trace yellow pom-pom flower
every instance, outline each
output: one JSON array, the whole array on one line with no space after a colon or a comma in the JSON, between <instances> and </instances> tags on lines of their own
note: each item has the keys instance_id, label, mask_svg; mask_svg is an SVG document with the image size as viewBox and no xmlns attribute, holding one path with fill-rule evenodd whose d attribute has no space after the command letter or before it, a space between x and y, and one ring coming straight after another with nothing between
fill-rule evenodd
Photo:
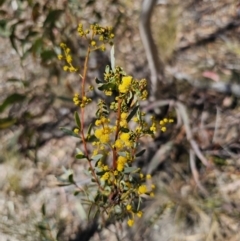
<instances>
[{"instance_id":1,"label":"yellow pom-pom flower","mask_svg":"<svg viewBox=\"0 0 240 241\"><path fill-rule=\"evenodd\" d=\"M127 223L129 227L132 227L134 223L134 220L133 219L129 219Z\"/></svg>"},{"instance_id":2,"label":"yellow pom-pom flower","mask_svg":"<svg viewBox=\"0 0 240 241\"><path fill-rule=\"evenodd\" d=\"M101 180L105 180L104 181L108 180L110 176L109 172L106 172L101 178Z\"/></svg>"},{"instance_id":3,"label":"yellow pom-pom flower","mask_svg":"<svg viewBox=\"0 0 240 241\"><path fill-rule=\"evenodd\" d=\"M119 172L123 171L125 164L127 161L128 160L124 157L123 156L119 156L117 162L117 169Z\"/></svg>"},{"instance_id":4,"label":"yellow pom-pom flower","mask_svg":"<svg viewBox=\"0 0 240 241\"><path fill-rule=\"evenodd\" d=\"M130 85L131 87L132 77L130 76L125 76L122 78L122 82L119 86L119 92L122 93L127 93L129 90Z\"/></svg>"},{"instance_id":5,"label":"yellow pom-pom flower","mask_svg":"<svg viewBox=\"0 0 240 241\"><path fill-rule=\"evenodd\" d=\"M140 187L139 185L138 192L139 196L141 194L145 194L147 192L147 188L146 185L141 185Z\"/></svg>"},{"instance_id":6,"label":"yellow pom-pom flower","mask_svg":"<svg viewBox=\"0 0 240 241\"><path fill-rule=\"evenodd\" d=\"M127 210L130 211L132 210L132 207L129 203L126 207Z\"/></svg>"},{"instance_id":7,"label":"yellow pom-pom flower","mask_svg":"<svg viewBox=\"0 0 240 241\"><path fill-rule=\"evenodd\" d=\"M123 133L120 135L120 139L125 142L125 141L129 141L130 137L130 134L128 133Z\"/></svg>"},{"instance_id":8,"label":"yellow pom-pom flower","mask_svg":"<svg viewBox=\"0 0 240 241\"><path fill-rule=\"evenodd\" d=\"M142 211L138 211L137 214L138 217L141 218L143 213Z\"/></svg>"}]
</instances>

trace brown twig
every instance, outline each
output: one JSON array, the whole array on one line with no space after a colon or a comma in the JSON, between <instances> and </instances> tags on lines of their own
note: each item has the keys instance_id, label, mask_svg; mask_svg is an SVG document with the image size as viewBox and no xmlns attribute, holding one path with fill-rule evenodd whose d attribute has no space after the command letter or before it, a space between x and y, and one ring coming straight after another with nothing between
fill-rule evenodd
<instances>
[{"instance_id":1,"label":"brown twig","mask_svg":"<svg viewBox=\"0 0 240 241\"><path fill-rule=\"evenodd\" d=\"M84 132L84 107L81 107L81 129L80 134L82 138L84 149L85 154L86 158L88 161L90 169L94 179L95 179L97 184L102 191L102 188L96 175L94 171L94 169L91 162L91 157L90 159L89 154L88 152L86 140ZM85 95L85 84L87 75L88 65L89 57L91 50L89 46L88 48L84 64L84 67L82 79L82 99Z\"/></svg>"},{"instance_id":2,"label":"brown twig","mask_svg":"<svg viewBox=\"0 0 240 241\"><path fill-rule=\"evenodd\" d=\"M185 106L181 103L179 102L175 102L176 109L177 107L178 109L180 114L183 121L187 137L188 140L191 145L191 146L195 153L201 161L205 166L209 166L209 163L200 150L199 147L196 142L193 138L192 132L190 126L189 120Z\"/></svg>"},{"instance_id":3,"label":"brown twig","mask_svg":"<svg viewBox=\"0 0 240 241\"><path fill-rule=\"evenodd\" d=\"M195 155L192 149L191 148L189 152L190 166L193 176L194 180L201 192L206 196L208 195L208 191L204 188L199 179L199 174L196 167L195 156Z\"/></svg>"}]
</instances>

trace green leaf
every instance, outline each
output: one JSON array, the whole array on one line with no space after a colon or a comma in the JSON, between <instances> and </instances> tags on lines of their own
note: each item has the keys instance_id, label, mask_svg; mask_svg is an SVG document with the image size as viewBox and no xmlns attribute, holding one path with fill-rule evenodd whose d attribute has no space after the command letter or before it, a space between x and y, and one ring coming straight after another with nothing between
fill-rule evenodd
<instances>
[{"instance_id":1,"label":"green leaf","mask_svg":"<svg viewBox=\"0 0 240 241\"><path fill-rule=\"evenodd\" d=\"M100 80L101 79L95 78L95 82L98 84L102 84L104 82Z\"/></svg>"},{"instance_id":2,"label":"green leaf","mask_svg":"<svg viewBox=\"0 0 240 241\"><path fill-rule=\"evenodd\" d=\"M16 37L13 32L12 32L10 36L9 37L12 47L14 48L17 54L19 54L17 46L15 41L16 39Z\"/></svg>"},{"instance_id":3,"label":"green leaf","mask_svg":"<svg viewBox=\"0 0 240 241\"><path fill-rule=\"evenodd\" d=\"M136 154L136 157L140 157L141 156L145 153L146 149L144 149L140 151Z\"/></svg>"},{"instance_id":4,"label":"green leaf","mask_svg":"<svg viewBox=\"0 0 240 241\"><path fill-rule=\"evenodd\" d=\"M38 38L38 40L37 38L33 44L32 43L31 51L34 56L39 56L42 50L43 46L43 40L42 38Z\"/></svg>"},{"instance_id":5,"label":"green leaf","mask_svg":"<svg viewBox=\"0 0 240 241\"><path fill-rule=\"evenodd\" d=\"M80 138L80 136L72 131L72 130L67 129L63 127L60 127L61 130L68 135L78 138Z\"/></svg>"},{"instance_id":6,"label":"green leaf","mask_svg":"<svg viewBox=\"0 0 240 241\"><path fill-rule=\"evenodd\" d=\"M73 184L75 183L73 176L73 174L70 174L68 177L68 181Z\"/></svg>"},{"instance_id":7,"label":"green leaf","mask_svg":"<svg viewBox=\"0 0 240 241\"><path fill-rule=\"evenodd\" d=\"M93 13L97 18L97 23L99 20L99 23L102 18L101 12L94 10L93 9Z\"/></svg>"},{"instance_id":8,"label":"green leaf","mask_svg":"<svg viewBox=\"0 0 240 241\"><path fill-rule=\"evenodd\" d=\"M98 200L99 200L100 196L101 195L97 194L94 199L95 204Z\"/></svg>"},{"instance_id":9,"label":"green leaf","mask_svg":"<svg viewBox=\"0 0 240 241\"><path fill-rule=\"evenodd\" d=\"M128 123L131 119L132 119L139 109L139 105L136 105L128 116L126 120L127 120Z\"/></svg>"},{"instance_id":10,"label":"green leaf","mask_svg":"<svg viewBox=\"0 0 240 241\"><path fill-rule=\"evenodd\" d=\"M40 223L41 224L37 224L37 228L39 228L41 230L48 230L48 229L45 225Z\"/></svg>"},{"instance_id":11,"label":"green leaf","mask_svg":"<svg viewBox=\"0 0 240 241\"><path fill-rule=\"evenodd\" d=\"M125 152L118 152L119 157L120 156L127 157L127 153Z\"/></svg>"},{"instance_id":12,"label":"green leaf","mask_svg":"<svg viewBox=\"0 0 240 241\"><path fill-rule=\"evenodd\" d=\"M91 131L93 126L93 123L90 123L90 124L87 131L87 136L90 136L91 135Z\"/></svg>"},{"instance_id":13,"label":"green leaf","mask_svg":"<svg viewBox=\"0 0 240 241\"><path fill-rule=\"evenodd\" d=\"M45 216L46 215L46 211L45 204L43 204L41 208L42 215Z\"/></svg>"},{"instance_id":14,"label":"green leaf","mask_svg":"<svg viewBox=\"0 0 240 241\"><path fill-rule=\"evenodd\" d=\"M125 174L134 173L139 171L139 168L133 167L126 167L124 170L124 172Z\"/></svg>"},{"instance_id":15,"label":"green leaf","mask_svg":"<svg viewBox=\"0 0 240 241\"><path fill-rule=\"evenodd\" d=\"M5 108L9 105L13 104L17 102L22 102L26 97L25 95L17 94L19 93L15 93L9 96L3 101L2 105L0 105L0 113L4 111Z\"/></svg>"},{"instance_id":16,"label":"green leaf","mask_svg":"<svg viewBox=\"0 0 240 241\"><path fill-rule=\"evenodd\" d=\"M25 39L29 40L29 38L34 37L35 37L40 33L37 31L32 30L32 28L29 28L29 31Z\"/></svg>"},{"instance_id":17,"label":"green leaf","mask_svg":"<svg viewBox=\"0 0 240 241\"><path fill-rule=\"evenodd\" d=\"M7 21L5 19L1 19L0 22L0 28L5 28L7 25Z\"/></svg>"},{"instance_id":18,"label":"green leaf","mask_svg":"<svg viewBox=\"0 0 240 241\"><path fill-rule=\"evenodd\" d=\"M17 119L9 117L7 118L0 119L0 129L4 129L8 128L13 125L17 122Z\"/></svg>"},{"instance_id":19,"label":"green leaf","mask_svg":"<svg viewBox=\"0 0 240 241\"><path fill-rule=\"evenodd\" d=\"M76 154L75 158L78 159L83 159L87 157L82 153L77 153L79 154Z\"/></svg>"},{"instance_id":20,"label":"green leaf","mask_svg":"<svg viewBox=\"0 0 240 241\"><path fill-rule=\"evenodd\" d=\"M76 124L80 131L81 131L81 122L77 111L75 111L74 114L74 116Z\"/></svg>"},{"instance_id":21,"label":"green leaf","mask_svg":"<svg viewBox=\"0 0 240 241\"><path fill-rule=\"evenodd\" d=\"M22 80L17 78L8 78L7 81L12 82L22 82Z\"/></svg>"},{"instance_id":22,"label":"green leaf","mask_svg":"<svg viewBox=\"0 0 240 241\"><path fill-rule=\"evenodd\" d=\"M16 40L22 41L20 40L16 37L15 32L17 25L19 25L23 23L25 23L26 20L24 19L19 19L18 21L11 26L11 31L12 29L11 35L9 37L11 43L13 48L14 48L18 55L20 56L20 53L19 52L16 44Z\"/></svg>"},{"instance_id":23,"label":"green leaf","mask_svg":"<svg viewBox=\"0 0 240 241\"><path fill-rule=\"evenodd\" d=\"M93 215L93 220L96 219L97 216L99 212L100 212L98 208L97 209L96 211Z\"/></svg>"},{"instance_id":24,"label":"green leaf","mask_svg":"<svg viewBox=\"0 0 240 241\"><path fill-rule=\"evenodd\" d=\"M111 59L110 58L111 62L111 67L114 72L115 68L115 57L114 44L111 49L110 55Z\"/></svg>"},{"instance_id":25,"label":"green leaf","mask_svg":"<svg viewBox=\"0 0 240 241\"><path fill-rule=\"evenodd\" d=\"M142 118L141 113L139 108L137 111L137 117L140 122L141 124L142 122Z\"/></svg>"},{"instance_id":26,"label":"green leaf","mask_svg":"<svg viewBox=\"0 0 240 241\"><path fill-rule=\"evenodd\" d=\"M118 214L122 213L122 207L121 209L120 205L117 205L113 208L115 209L115 213Z\"/></svg>"},{"instance_id":27,"label":"green leaf","mask_svg":"<svg viewBox=\"0 0 240 241\"><path fill-rule=\"evenodd\" d=\"M95 156L91 158L91 160L96 161L100 160L103 156L102 154L97 154L99 155L95 155Z\"/></svg>"},{"instance_id":28,"label":"green leaf","mask_svg":"<svg viewBox=\"0 0 240 241\"><path fill-rule=\"evenodd\" d=\"M127 99L127 105L130 106L134 98L132 91L131 92L130 90L129 95Z\"/></svg>"},{"instance_id":29,"label":"green leaf","mask_svg":"<svg viewBox=\"0 0 240 241\"><path fill-rule=\"evenodd\" d=\"M63 101L70 102L72 103L72 98L71 98L64 96L56 96L54 97Z\"/></svg>"},{"instance_id":30,"label":"green leaf","mask_svg":"<svg viewBox=\"0 0 240 241\"><path fill-rule=\"evenodd\" d=\"M86 140L89 142L94 142L98 141L97 137L95 135L92 135L88 136Z\"/></svg>"},{"instance_id":31,"label":"green leaf","mask_svg":"<svg viewBox=\"0 0 240 241\"><path fill-rule=\"evenodd\" d=\"M57 186L61 187L73 185L69 183L58 183Z\"/></svg>"},{"instance_id":32,"label":"green leaf","mask_svg":"<svg viewBox=\"0 0 240 241\"><path fill-rule=\"evenodd\" d=\"M90 216L93 205L94 204L91 204L89 209L88 212L88 220L90 220Z\"/></svg>"},{"instance_id":33,"label":"green leaf","mask_svg":"<svg viewBox=\"0 0 240 241\"><path fill-rule=\"evenodd\" d=\"M46 62L55 58L56 56L56 55L55 51L51 50L44 50L41 54L41 58L42 62Z\"/></svg>"},{"instance_id":34,"label":"green leaf","mask_svg":"<svg viewBox=\"0 0 240 241\"><path fill-rule=\"evenodd\" d=\"M74 196L76 196L81 192L77 190L77 191L74 192Z\"/></svg>"},{"instance_id":35,"label":"green leaf","mask_svg":"<svg viewBox=\"0 0 240 241\"><path fill-rule=\"evenodd\" d=\"M9 37L11 35L11 31L7 26L7 21L3 19L1 19L0 22L0 36L5 37Z\"/></svg>"},{"instance_id":36,"label":"green leaf","mask_svg":"<svg viewBox=\"0 0 240 241\"><path fill-rule=\"evenodd\" d=\"M106 171L98 171L95 173L99 176L102 176ZM96 181L93 177L92 180L92 182L95 182Z\"/></svg>"},{"instance_id":37,"label":"green leaf","mask_svg":"<svg viewBox=\"0 0 240 241\"><path fill-rule=\"evenodd\" d=\"M129 133L129 129L127 128L121 127L120 131L121 129L121 132L128 133Z\"/></svg>"},{"instance_id":38,"label":"green leaf","mask_svg":"<svg viewBox=\"0 0 240 241\"><path fill-rule=\"evenodd\" d=\"M94 196L90 194L88 195L88 199L92 204L94 201Z\"/></svg>"},{"instance_id":39,"label":"green leaf","mask_svg":"<svg viewBox=\"0 0 240 241\"><path fill-rule=\"evenodd\" d=\"M137 210L141 209L140 208L141 202L141 198L142 197L138 196L138 201Z\"/></svg>"},{"instance_id":40,"label":"green leaf","mask_svg":"<svg viewBox=\"0 0 240 241\"><path fill-rule=\"evenodd\" d=\"M105 68L105 72L108 74L110 72L110 68L108 64Z\"/></svg>"},{"instance_id":41,"label":"green leaf","mask_svg":"<svg viewBox=\"0 0 240 241\"><path fill-rule=\"evenodd\" d=\"M57 9L59 10L54 10L49 12L44 22L44 25L42 26L46 27L48 25L52 25L56 22L54 21L57 21L60 16L60 15L65 11L61 10Z\"/></svg>"},{"instance_id":42,"label":"green leaf","mask_svg":"<svg viewBox=\"0 0 240 241\"><path fill-rule=\"evenodd\" d=\"M145 133L150 135L154 135L154 132L149 129L148 131L147 129Z\"/></svg>"},{"instance_id":43,"label":"green leaf","mask_svg":"<svg viewBox=\"0 0 240 241\"><path fill-rule=\"evenodd\" d=\"M117 87L116 86L114 83L105 83L107 84L103 84L98 87L98 89L102 91L105 90L109 90L109 89L113 90Z\"/></svg>"}]
</instances>

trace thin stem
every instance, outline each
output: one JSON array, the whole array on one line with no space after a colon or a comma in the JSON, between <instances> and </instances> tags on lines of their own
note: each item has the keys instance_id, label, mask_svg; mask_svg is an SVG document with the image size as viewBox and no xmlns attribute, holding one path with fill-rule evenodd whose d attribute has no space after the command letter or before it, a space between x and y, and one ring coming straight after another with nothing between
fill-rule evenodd
<instances>
[{"instance_id":1,"label":"thin stem","mask_svg":"<svg viewBox=\"0 0 240 241\"><path fill-rule=\"evenodd\" d=\"M84 107L81 107L81 116L80 114L81 120L81 131L80 133L82 138L84 149L85 154L86 158L88 161L91 172L98 185L101 190L103 189L100 184L98 179L94 171L94 169L92 165L91 160L89 157L89 153L88 152L86 140L84 132ZM88 47L88 48L84 64L84 67L82 79L82 99L85 95L85 86L87 73L88 67L89 56L91 51L90 47Z\"/></svg>"},{"instance_id":2,"label":"thin stem","mask_svg":"<svg viewBox=\"0 0 240 241\"><path fill-rule=\"evenodd\" d=\"M119 98L118 101L118 105L117 120L117 126L115 136L115 141L117 140L119 132L120 126L121 113L121 109L122 99ZM116 147L114 147L113 150L113 169L116 169L117 163L117 154Z\"/></svg>"}]
</instances>

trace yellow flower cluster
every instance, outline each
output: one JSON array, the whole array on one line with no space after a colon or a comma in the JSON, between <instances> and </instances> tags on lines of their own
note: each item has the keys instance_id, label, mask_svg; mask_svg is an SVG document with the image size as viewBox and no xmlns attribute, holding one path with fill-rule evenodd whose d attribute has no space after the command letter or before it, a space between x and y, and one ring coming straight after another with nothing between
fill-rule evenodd
<instances>
[{"instance_id":1,"label":"yellow flower cluster","mask_svg":"<svg viewBox=\"0 0 240 241\"><path fill-rule=\"evenodd\" d=\"M140 187L139 185L138 192L139 196L140 194L144 194L147 193L147 186L145 185L141 185Z\"/></svg>"},{"instance_id":2,"label":"yellow flower cluster","mask_svg":"<svg viewBox=\"0 0 240 241\"><path fill-rule=\"evenodd\" d=\"M112 92L113 94L112 90L105 90L104 92L106 96L112 96Z\"/></svg>"},{"instance_id":3,"label":"yellow flower cluster","mask_svg":"<svg viewBox=\"0 0 240 241\"><path fill-rule=\"evenodd\" d=\"M81 99L79 95L78 94L74 94L73 100L74 104L83 108L88 104L92 102L92 99L85 96Z\"/></svg>"},{"instance_id":4,"label":"yellow flower cluster","mask_svg":"<svg viewBox=\"0 0 240 241\"><path fill-rule=\"evenodd\" d=\"M126 207L127 210L130 211L132 210L132 207L129 203Z\"/></svg>"},{"instance_id":5,"label":"yellow flower cluster","mask_svg":"<svg viewBox=\"0 0 240 241\"><path fill-rule=\"evenodd\" d=\"M138 217L141 218L143 214L143 212L141 211L136 212L138 213L134 213L132 210L132 205L128 204L126 207L126 210L132 214L132 218L127 220L129 221L127 223L129 227L132 227L134 224L134 220L133 217L134 219L134 214L137 214Z\"/></svg>"},{"instance_id":6,"label":"yellow flower cluster","mask_svg":"<svg viewBox=\"0 0 240 241\"><path fill-rule=\"evenodd\" d=\"M104 127L100 129L96 129L95 131L95 135L99 140L102 144L107 144L110 140L110 135L113 131L114 130L107 126L105 127Z\"/></svg>"},{"instance_id":7,"label":"yellow flower cluster","mask_svg":"<svg viewBox=\"0 0 240 241\"><path fill-rule=\"evenodd\" d=\"M74 67L72 63L72 57L70 53L70 49L67 47L65 43L61 43L60 46L63 50L64 52L64 56L60 54L58 55L58 59L60 60L65 59L65 60L67 64L68 65L64 65L63 68L64 71L75 72L77 71L77 68Z\"/></svg>"},{"instance_id":8,"label":"yellow flower cluster","mask_svg":"<svg viewBox=\"0 0 240 241\"><path fill-rule=\"evenodd\" d=\"M124 156L119 156L117 160L117 170L120 172L122 172L126 163L127 163L127 158L123 157Z\"/></svg>"},{"instance_id":9,"label":"yellow flower cluster","mask_svg":"<svg viewBox=\"0 0 240 241\"><path fill-rule=\"evenodd\" d=\"M137 214L138 217L141 218L143 213L142 211L138 211Z\"/></svg>"},{"instance_id":10,"label":"yellow flower cluster","mask_svg":"<svg viewBox=\"0 0 240 241\"><path fill-rule=\"evenodd\" d=\"M128 223L129 227L132 227L134 223L134 220L133 219L129 219L127 223Z\"/></svg>"},{"instance_id":11,"label":"yellow flower cluster","mask_svg":"<svg viewBox=\"0 0 240 241\"><path fill-rule=\"evenodd\" d=\"M110 175L110 173L109 172L105 172L103 176L102 175L101 180L104 180L105 181L109 179Z\"/></svg>"},{"instance_id":12,"label":"yellow flower cluster","mask_svg":"<svg viewBox=\"0 0 240 241\"><path fill-rule=\"evenodd\" d=\"M130 76L124 76L122 79L122 83L120 84L118 88L120 93L127 93L129 90L131 85L132 79L132 77Z\"/></svg>"},{"instance_id":13,"label":"yellow flower cluster","mask_svg":"<svg viewBox=\"0 0 240 241\"><path fill-rule=\"evenodd\" d=\"M74 130L73 130L75 134L79 134L79 128L74 128Z\"/></svg>"},{"instance_id":14,"label":"yellow flower cluster","mask_svg":"<svg viewBox=\"0 0 240 241\"><path fill-rule=\"evenodd\" d=\"M123 112L121 115L121 119L120 124L121 127L125 127L125 129L128 125L127 120L126 120L128 116L128 113Z\"/></svg>"},{"instance_id":15,"label":"yellow flower cluster","mask_svg":"<svg viewBox=\"0 0 240 241\"><path fill-rule=\"evenodd\" d=\"M150 126L150 130L154 133L156 133L157 127L156 129L156 124L157 123L153 122L151 128Z\"/></svg>"},{"instance_id":16,"label":"yellow flower cluster","mask_svg":"<svg viewBox=\"0 0 240 241\"><path fill-rule=\"evenodd\" d=\"M84 31L83 29L83 25L81 24L79 24L77 30L78 33L80 37L81 37L85 36L86 38L87 33L88 35L90 31L88 30Z\"/></svg>"},{"instance_id":17,"label":"yellow flower cluster","mask_svg":"<svg viewBox=\"0 0 240 241\"><path fill-rule=\"evenodd\" d=\"M126 147L132 147L133 143L130 139L130 134L128 133L122 133L119 135L119 139L116 140L114 144L114 147L118 149L118 150L123 148Z\"/></svg>"},{"instance_id":18,"label":"yellow flower cluster","mask_svg":"<svg viewBox=\"0 0 240 241\"><path fill-rule=\"evenodd\" d=\"M102 27L97 24L94 24L90 26L91 29L95 35L99 35L99 41L108 41L114 38L114 34L112 32L112 27Z\"/></svg>"},{"instance_id":19,"label":"yellow flower cluster","mask_svg":"<svg viewBox=\"0 0 240 241\"><path fill-rule=\"evenodd\" d=\"M104 125L105 124L109 124L110 123L110 119L103 116L101 118L96 120L95 123L96 126Z\"/></svg>"},{"instance_id":20,"label":"yellow flower cluster","mask_svg":"<svg viewBox=\"0 0 240 241\"><path fill-rule=\"evenodd\" d=\"M132 145L132 143L130 139L130 133L124 133L120 134L120 139L124 144L126 147L131 147Z\"/></svg>"},{"instance_id":21,"label":"yellow flower cluster","mask_svg":"<svg viewBox=\"0 0 240 241\"><path fill-rule=\"evenodd\" d=\"M93 50L100 49L103 51L105 50L105 46L104 43L107 42L111 44L112 46L112 41L110 41L114 38L114 34L112 32L112 28L110 27L102 27L97 24L92 24L90 27L90 29L84 30L82 24L79 24L77 30L80 37L83 37L88 38L88 36L87 36L90 32L91 30L92 36L99 36L98 39L100 42L104 42L98 45L97 41L96 41L92 39L91 38L89 42L90 46L94 47Z\"/></svg>"},{"instance_id":22,"label":"yellow flower cluster","mask_svg":"<svg viewBox=\"0 0 240 241\"><path fill-rule=\"evenodd\" d=\"M115 131L116 127L114 125L113 127L109 126L110 121L111 120L103 116L101 118L96 120L95 123L96 126L102 126L101 128L97 129L96 129L94 133L97 139L99 139L99 143L96 144L108 144L110 141L110 135Z\"/></svg>"},{"instance_id":23,"label":"yellow flower cluster","mask_svg":"<svg viewBox=\"0 0 240 241\"><path fill-rule=\"evenodd\" d=\"M163 132L165 132L167 129L166 125L170 123L173 123L174 121L173 119L169 118L165 118L159 122L159 127L160 127L159 129ZM156 132L158 128L158 124L155 120L153 116L152 119L152 124L150 128L150 129L153 133L157 133Z\"/></svg>"}]
</instances>

